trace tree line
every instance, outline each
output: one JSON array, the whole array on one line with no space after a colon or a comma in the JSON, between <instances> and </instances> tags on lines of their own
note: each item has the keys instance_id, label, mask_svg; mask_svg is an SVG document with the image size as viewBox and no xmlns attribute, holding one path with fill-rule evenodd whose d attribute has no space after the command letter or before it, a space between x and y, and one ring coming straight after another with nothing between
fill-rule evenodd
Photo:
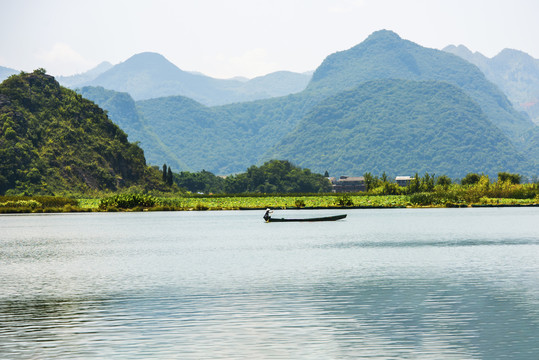
<instances>
[{"instance_id":1,"label":"tree line","mask_svg":"<svg viewBox=\"0 0 539 360\"><path fill-rule=\"evenodd\" d=\"M225 177L215 175L208 171L193 172L183 171L179 173L172 173L171 168L163 164L163 183L170 185L171 181L180 188L191 193L216 194L265 193L269 194L288 193L328 193L332 191L332 185L328 178L328 171L323 175L314 173L307 169L298 167L286 160L271 160L258 167L254 165L248 168L246 172ZM365 194L372 195L410 195L424 193L435 193L440 196L446 195L450 198L463 197L464 192L473 193L473 199L484 196L491 197L534 198L538 192L539 182L535 179L532 183L523 184L525 179L519 174L499 171L497 181L492 182L488 175L476 173L469 173L461 179L452 179L446 175L437 176L426 172L421 176L417 173L412 177L407 186L400 186L389 177L384 171L380 177L368 172L363 175L365 183Z\"/></svg>"},{"instance_id":2,"label":"tree line","mask_svg":"<svg viewBox=\"0 0 539 360\"><path fill-rule=\"evenodd\" d=\"M242 193L326 193L331 191L331 184L323 175L319 174L313 173L308 169L303 169L285 160L271 160L258 167L254 165L248 168L246 172L224 177L217 176L210 172L205 170L195 173L184 171L173 174L173 180L175 184L181 188L194 193L216 194L221 193L235 194Z\"/></svg>"}]
</instances>

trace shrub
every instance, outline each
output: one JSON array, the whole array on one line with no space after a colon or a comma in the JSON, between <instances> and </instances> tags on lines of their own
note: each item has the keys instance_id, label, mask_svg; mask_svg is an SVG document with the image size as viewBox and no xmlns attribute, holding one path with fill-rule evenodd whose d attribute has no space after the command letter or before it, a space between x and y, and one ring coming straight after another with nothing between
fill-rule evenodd
<instances>
[{"instance_id":1,"label":"shrub","mask_svg":"<svg viewBox=\"0 0 539 360\"><path fill-rule=\"evenodd\" d=\"M208 207L199 202L195 205L195 210L201 211L210 209Z\"/></svg>"},{"instance_id":2,"label":"shrub","mask_svg":"<svg viewBox=\"0 0 539 360\"><path fill-rule=\"evenodd\" d=\"M461 184L464 185L472 185L478 183L481 177L481 175L474 173L469 173L461 180Z\"/></svg>"},{"instance_id":3,"label":"shrub","mask_svg":"<svg viewBox=\"0 0 539 360\"><path fill-rule=\"evenodd\" d=\"M134 193L128 194L120 194L105 198L101 199L99 207L101 209L117 208L122 209L132 209L138 207L144 208L153 207L156 203L156 199L150 195Z\"/></svg>"},{"instance_id":4,"label":"shrub","mask_svg":"<svg viewBox=\"0 0 539 360\"><path fill-rule=\"evenodd\" d=\"M421 192L419 193L415 193L410 196L410 203L414 205L424 206L428 205L432 205L436 203L436 194L434 193L425 192Z\"/></svg>"},{"instance_id":5,"label":"shrub","mask_svg":"<svg viewBox=\"0 0 539 360\"><path fill-rule=\"evenodd\" d=\"M9 200L5 202L0 203L0 208L24 208L35 209L42 206L42 204L35 200L32 199L28 200Z\"/></svg>"},{"instance_id":6,"label":"shrub","mask_svg":"<svg viewBox=\"0 0 539 360\"><path fill-rule=\"evenodd\" d=\"M336 204L340 206L352 206L354 205L352 200L351 199L350 195L346 194L345 194L338 198Z\"/></svg>"}]
</instances>

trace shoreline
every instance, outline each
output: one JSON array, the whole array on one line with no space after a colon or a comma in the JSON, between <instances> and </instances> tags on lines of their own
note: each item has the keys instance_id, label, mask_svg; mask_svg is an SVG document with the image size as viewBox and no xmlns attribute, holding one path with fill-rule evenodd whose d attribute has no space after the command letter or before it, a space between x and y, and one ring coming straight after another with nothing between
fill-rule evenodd
<instances>
[{"instance_id":1,"label":"shoreline","mask_svg":"<svg viewBox=\"0 0 539 360\"><path fill-rule=\"evenodd\" d=\"M203 208L190 207L186 208L177 208L157 206L155 207L142 207L123 209L115 209L83 208L78 207L60 208L42 208L38 209L18 208L0 208L0 215L7 214L35 214L58 213L83 213L94 212L98 213L117 212L143 212L166 211L264 211L269 207L237 207L223 208L225 207ZM445 205L399 206L326 206L304 207L291 207L269 206L273 210L354 210L361 209L365 210L372 209L445 209L453 208L455 209L474 208L504 208L527 207L539 207L539 203L532 203L528 204L454 204L449 206Z\"/></svg>"}]
</instances>

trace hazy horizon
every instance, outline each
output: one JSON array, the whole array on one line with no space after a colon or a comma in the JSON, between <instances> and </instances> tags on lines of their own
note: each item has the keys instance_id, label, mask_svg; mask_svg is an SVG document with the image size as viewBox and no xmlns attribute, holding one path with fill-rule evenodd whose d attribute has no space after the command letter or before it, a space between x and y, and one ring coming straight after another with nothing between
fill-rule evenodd
<instances>
[{"instance_id":1,"label":"hazy horizon","mask_svg":"<svg viewBox=\"0 0 539 360\"><path fill-rule=\"evenodd\" d=\"M0 38L0 66L26 71L42 67L55 76L67 76L85 72L105 61L115 65L138 53L147 52L158 52L182 70L201 73L216 78L255 77L278 71L308 72L316 69L329 54L348 49L362 42L373 32L383 29L394 31L403 38L425 47L441 49L449 45L463 45L474 52L479 52L488 57L493 57L505 48L520 50L535 58L539 58L539 44L534 37L539 31L539 24L534 17L539 11L539 2L531 0L517 0L510 2L499 0L456 1L424 0L401 1L397 0L314 0L285 0L268 1L234 0L227 1L205 0L195 2L162 0L151 1L101 0L86 2L79 0L0 0L3 10L0 14L0 28L4 34L13 34Z\"/></svg>"}]
</instances>

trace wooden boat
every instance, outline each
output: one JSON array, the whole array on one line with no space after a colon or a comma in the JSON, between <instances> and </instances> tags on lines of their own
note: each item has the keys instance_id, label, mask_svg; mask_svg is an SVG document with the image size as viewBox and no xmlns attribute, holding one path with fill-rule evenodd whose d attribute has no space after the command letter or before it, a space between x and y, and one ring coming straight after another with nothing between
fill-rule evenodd
<instances>
[{"instance_id":1,"label":"wooden boat","mask_svg":"<svg viewBox=\"0 0 539 360\"><path fill-rule=\"evenodd\" d=\"M295 218L297 219L291 218L290 219L284 218L270 218L265 222L309 222L330 221L334 221L346 218L347 214L345 214L341 215L329 216L324 217L306 218Z\"/></svg>"}]
</instances>

